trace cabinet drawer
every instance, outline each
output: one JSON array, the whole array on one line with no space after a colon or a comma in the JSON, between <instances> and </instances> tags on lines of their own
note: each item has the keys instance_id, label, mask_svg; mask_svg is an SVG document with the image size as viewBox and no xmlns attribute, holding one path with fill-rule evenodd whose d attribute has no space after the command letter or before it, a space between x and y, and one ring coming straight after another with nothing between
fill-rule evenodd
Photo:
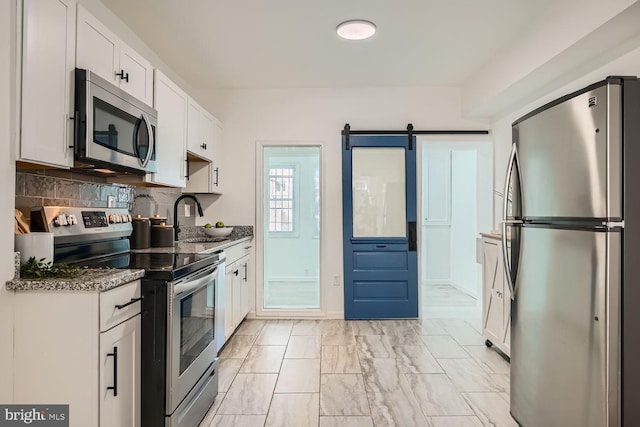
<instances>
[{"instance_id":1,"label":"cabinet drawer","mask_svg":"<svg viewBox=\"0 0 640 427\"><path fill-rule=\"evenodd\" d=\"M105 331L111 328L141 312L141 305L140 301L141 293L141 282L138 280L104 292L100 293L100 331Z\"/></svg>"},{"instance_id":2,"label":"cabinet drawer","mask_svg":"<svg viewBox=\"0 0 640 427\"><path fill-rule=\"evenodd\" d=\"M244 247L246 242L242 242L242 243L231 246L225 249L226 259L226 264L228 265L233 263L237 260L243 256Z\"/></svg>"}]
</instances>

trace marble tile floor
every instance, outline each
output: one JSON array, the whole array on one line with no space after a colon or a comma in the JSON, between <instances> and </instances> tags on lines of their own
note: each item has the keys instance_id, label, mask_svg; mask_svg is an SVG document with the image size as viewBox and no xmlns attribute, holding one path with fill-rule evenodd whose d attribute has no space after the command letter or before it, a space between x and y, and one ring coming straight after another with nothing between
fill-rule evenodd
<instances>
[{"instance_id":1,"label":"marble tile floor","mask_svg":"<svg viewBox=\"0 0 640 427\"><path fill-rule=\"evenodd\" d=\"M517 427L509 414L509 363L494 351L484 346L484 339L479 332L479 320L475 318L428 318L420 320L345 321L341 320L245 320L230 339L220 354L219 395L199 427L239 426L351 427L412 426L441 427Z\"/></svg>"}]
</instances>

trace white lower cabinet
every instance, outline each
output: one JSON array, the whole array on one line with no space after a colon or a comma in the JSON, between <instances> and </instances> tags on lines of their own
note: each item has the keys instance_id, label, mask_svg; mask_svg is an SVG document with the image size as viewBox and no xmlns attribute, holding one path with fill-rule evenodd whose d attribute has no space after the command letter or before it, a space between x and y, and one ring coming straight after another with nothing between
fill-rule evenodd
<instances>
[{"instance_id":1,"label":"white lower cabinet","mask_svg":"<svg viewBox=\"0 0 640 427\"><path fill-rule=\"evenodd\" d=\"M500 238L487 235L482 236L482 268L483 272L482 281L483 286L482 315L483 334L487 339L486 345L496 347L510 357L511 301L511 295L505 274L501 243Z\"/></svg>"},{"instance_id":2,"label":"white lower cabinet","mask_svg":"<svg viewBox=\"0 0 640 427\"><path fill-rule=\"evenodd\" d=\"M140 335L141 315L136 315L131 319L122 323L106 332L100 334L100 426L135 426L140 425L140 369L141 339Z\"/></svg>"},{"instance_id":3,"label":"white lower cabinet","mask_svg":"<svg viewBox=\"0 0 640 427\"><path fill-rule=\"evenodd\" d=\"M16 291L14 299L15 314L14 333L14 402L33 404L69 404L69 427L105 427L126 426L137 427L141 425L140 410L141 405L140 386L141 306L139 300L141 287L139 280L104 292L78 291Z\"/></svg>"},{"instance_id":4,"label":"white lower cabinet","mask_svg":"<svg viewBox=\"0 0 640 427\"><path fill-rule=\"evenodd\" d=\"M225 271L225 285L224 320L224 328L225 342L232 335L235 329L233 308L234 304L233 292L234 288L234 278L235 264L233 263L227 265Z\"/></svg>"},{"instance_id":5,"label":"white lower cabinet","mask_svg":"<svg viewBox=\"0 0 640 427\"><path fill-rule=\"evenodd\" d=\"M251 268L251 245L250 241L244 241L225 249L227 263L225 271L225 296L224 321L225 341L231 336L237 327L247 315L249 312L249 288Z\"/></svg>"}]
</instances>

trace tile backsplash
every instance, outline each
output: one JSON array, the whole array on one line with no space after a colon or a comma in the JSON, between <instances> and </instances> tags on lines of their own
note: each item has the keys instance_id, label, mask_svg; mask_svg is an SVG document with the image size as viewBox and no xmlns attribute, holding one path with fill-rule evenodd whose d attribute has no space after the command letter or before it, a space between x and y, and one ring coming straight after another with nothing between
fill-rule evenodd
<instances>
[{"instance_id":1,"label":"tile backsplash","mask_svg":"<svg viewBox=\"0 0 640 427\"><path fill-rule=\"evenodd\" d=\"M106 207L110 196L115 197L115 207L128 208L134 197L135 188L131 186L107 183L104 178L95 177L73 173L65 170L51 169L28 169L16 171L15 204L17 208L28 212L32 207L49 206Z\"/></svg>"},{"instance_id":2,"label":"tile backsplash","mask_svg":"<svg viewBox=\"0 0 640 427\"><path fill-rule=\"evenodd\" d=\"M108 206L108 200L113 196L116 207L129 209L132 215L152 216L156 214L168 218L167 223L173 223L173 208L175 200L182 194L180 189L153 187L137 187L128 185L107 183L105 178L91 176L60 169L17 169L16 174L15 203L16 208L22 210L29 219L30 208L44 206L67 206L99 208ZM180 202L178 218L181 225L195 225L196 208L194 202L188 199ZM184 203L191 205L191 217L185 217Z\"/></svg>"}]
</instances>

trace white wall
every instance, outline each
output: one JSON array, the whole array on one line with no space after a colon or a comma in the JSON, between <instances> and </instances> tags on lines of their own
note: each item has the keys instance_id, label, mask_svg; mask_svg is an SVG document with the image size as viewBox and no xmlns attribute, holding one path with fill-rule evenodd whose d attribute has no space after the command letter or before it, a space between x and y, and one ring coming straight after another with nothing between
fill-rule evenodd
<instances>
[{"instance_id":1,"label":"white wall","mask_svg":"<svg viewBox=\"0 0 640 427\"><path fill-rule=\"evenodd\" d=\"M322 191L323 209L322 214L321 283L324 312L330 316L343 316L343 288L331 285L333 274L342 275L342 232L341 131L345 123L350 123L352 129L404 129L410 121L416 129L485 129L486 122L466 120L460 117L460 94L457 88L434 88L291 89L257 90L236 90L226 94L227 107L220 117L224 124L224 147L226 160L232 167L224 169L225 194L207 207L207 216L220 217L229 223L254 225L256 204L255 198L256 140L299 141L324 141L325 147L322 156ZM262 253L256 253L258 259Z\"/></svg>"},{"instance_id":2,"label":"white wall","mask_svg":"<svg viewBox=\"0 0 640 427\"><path fill-rule=\"evenodd\" d=\"M584 75L580 78L565 86L548 94L534 102L524 107L493 119L492 126L492 138L494 142L495 180L497 190L502 191L506 172L506 167L511 147L511 125L515 120L536 108L559 97L580 89L605 78L610 75L631 75L640 76L640 47L631 52L599 68ZM499 226L502 216L502 197L496 196L494 200L495 207L494 222L494 228Z\"/></svg>"},{"instance_id":3,"label":"white wall","mask_svg":"<svg viewBox=\"0 0 640 427\"><path fill-rule=\"evenodd\" d=\"M15 113L15 34L16 10L14 1L0 1L0 163L0 199L3 207L0 211L0 402L7 404L13 402L13 294L5 290L4 282L11 279L14 275L13 236L13 215L15 187Z\"/></svg>"},{"instance_id":4,"label":"white wall","mask_svg":"<svg viewBox=\"0 0 640 427\"><path fill-rule=\"evenodd\" d=\"M635 0L610 0L605 2L597 0L565 0L556 2L553 8L549 8L544 22L532 31L522 31L522 36L511 41L509 45L472 74L463 86L463 111L467 114L491 116L507 109L515 109L545 93L543 88L557 88L579 76L579 72L595 68L630 50L630 42L638 43L640 4Z\"/></svg>"},{"instance_id":5,"label":"white wall","mask_svg":"<svg viewBox=\"0 0 640 427\"><path fill-rule=\"evenodd\" d=\"M475 151L467 151L453 150L452 157L451 180L452 184L450 244L451 270L451 281L453 285L474 297L479 297L478 268L475 253L478 230L477 219L478 215L477 194L477 157Z\"/></svg>"}]
</instances>

